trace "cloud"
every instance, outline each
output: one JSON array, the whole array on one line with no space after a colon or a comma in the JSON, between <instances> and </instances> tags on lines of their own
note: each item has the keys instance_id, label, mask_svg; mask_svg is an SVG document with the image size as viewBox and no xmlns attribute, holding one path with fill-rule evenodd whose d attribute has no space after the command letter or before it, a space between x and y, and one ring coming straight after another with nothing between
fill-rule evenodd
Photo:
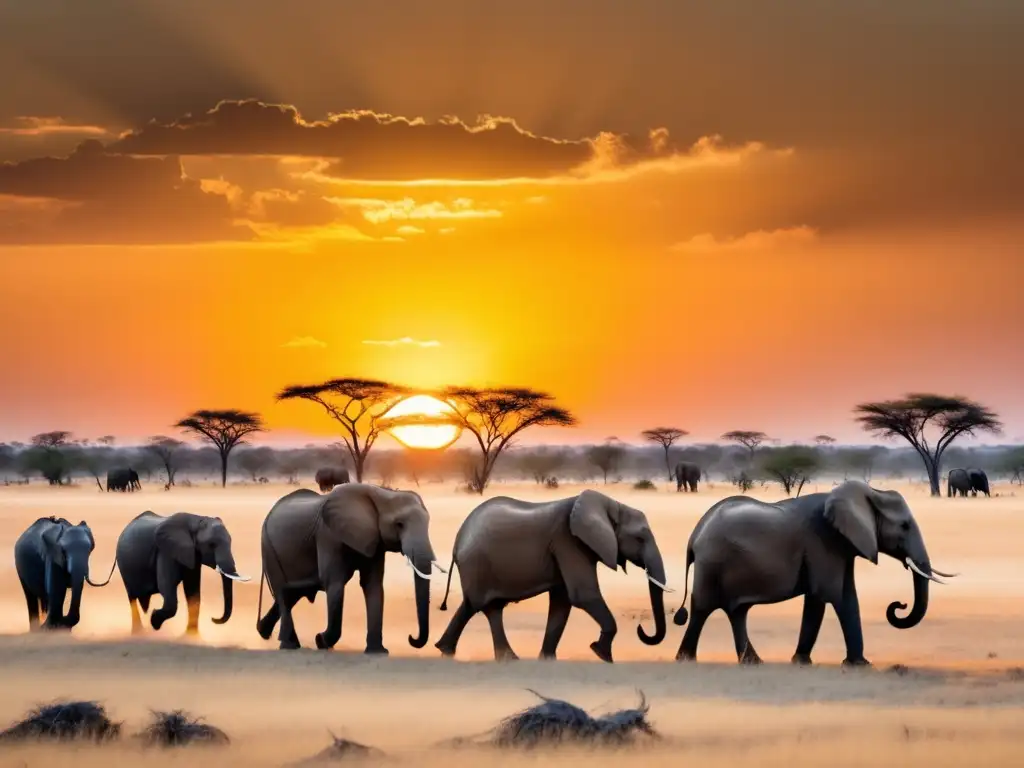
<instances>
[{"instance_id":1,"label":"cloud","mask_svg":"<svg viewBox=\"0 0 1024 768\"><path fill-rule=\"evenodd\" d=\"M396 232L400 235L414 235L425 234L426 230L422 228L410 225L404 225L397 228Z\"/></svg>"},{"instance_id":2,"label":"cloud","mask_svg":"<svg viewBox=\"0 0 1024 768\"><path fill-rule=\"evenodd\" d=\"M441 342L436 340L419 340L409 337L404 337L400 338L387 340L363 340L362 344L366 345L390 347L411 346L422 348L432 348L441 346Z\"/></svg>"},{"instance_id":3,"label":"cloud","mask_svg":"<svg viewBox=\"0 0 1024 768\"><path fill-rule=\"evenodd\" d=\"M408 197L397 200L388 200L368 198L327 198L340 208L350 208L358 210L366 221L377 224L395 220L436 220L500 218L503 214L497 209L477 209L473 200L466 198L456 198L450 204L439 201L418 204L414 199Z\"/></svg>"},{"instance_id":4,"label":"cloud","mask_svg":"<svg viewBox=\"0 0 1024 768\"><path fill-rule=\"evenodd\" d=\"M10 125L0 125L0 136L37 137L43 137L58 134L65 134L85 136L107 136L110 132L105 128L94 125L82 125L66 123L61 117L15 117Z\"/></svg>"},{"instance_id":5,"label":"cloud","mask_svg":"<svg viewBox=\"0 0 1024 768\"><path fill-rule=\"evenodd\" d=\"M799 226L768 231L764 230L753 231L737 237L717 238L709 233L699 234L689 239L670 246L670 250L674 252L696 254L734 252L758 252L781 248L800 247L816 241L818 236L817 231L809 226Z\"/></svg>"},{"instance_id":6,"label":"cloud","mask_svg":"<svg viewBox=\"0 0 1024 768\"><path fill-rule=\"evenodd\" d=\"M308 348L326 348L328 345L324 342L316 338L308 336L294 338L283 344L283 348L305 349Z\"/></svg>"}]
</instances>

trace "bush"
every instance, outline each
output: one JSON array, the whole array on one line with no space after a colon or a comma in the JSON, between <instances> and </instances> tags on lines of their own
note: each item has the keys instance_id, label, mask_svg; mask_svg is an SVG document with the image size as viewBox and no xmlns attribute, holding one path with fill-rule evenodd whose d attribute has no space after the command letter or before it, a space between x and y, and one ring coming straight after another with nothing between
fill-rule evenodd
<instances>
[{"instance_id":1,"label":"bush","mask_svg":"<svg viewBox=\"0 0 1024 768\"><path fill-rule=\"evenodd\" d=\"M552 476L545 479L545 487L549 489L555 489L559 488L559 482L557 478Z\"/></svg>"},{"instance_id":2,"label":"bush","mask_svg":"<svg viewBox=\"0 0 1024 768\"><path fill-rule=\"evenodd\" d=\"M88 740L99 742L116 739L120 734L121 724L110 721L102 704L90 701L59 701L48 705L40 706L31 711L24 719L0 733L0 742L12 742L34 740L51 740L55 741Z\"/></svg>"},{"instance_id":3,"label":"bush","mask_svg":"<svg viewBox=\"0 0 1024 768\"><path fill-rule=\"evenodd\" d=\"M633 484L633 490L656 490L657 488L654 482L649 479L641 479Z\"/></svg>"},{"instance_id":4,"label":"bush","mask_svg":"<svg viewBox=\"0 0 1024 768\"><path fill-rule=\"evenodd\" d=\"M148 746L162 746L167 747L197 744L224 745L230 743L229 737L220 729L202 722L182 710L177 710L170 712L152 711L152 722L137 737Z\"/></svg>"}]
</instances>

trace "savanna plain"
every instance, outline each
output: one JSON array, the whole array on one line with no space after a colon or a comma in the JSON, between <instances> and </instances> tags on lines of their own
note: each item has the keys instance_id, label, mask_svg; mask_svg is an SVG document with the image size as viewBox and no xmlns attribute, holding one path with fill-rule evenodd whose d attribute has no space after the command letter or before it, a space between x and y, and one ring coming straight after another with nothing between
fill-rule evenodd
<instances>
[{"instance_id":1,"label":"savanna plain","mask_svg":"<svg viewBox=\"0 0 1024 768\"><path fill-rule=\"evenodd\" d=\"M153 710L185 709L228 731L233 744L200 757L192 750L145 753L131 746L11 747L0 750L0 765L94 766L117 764L186 765L199 759L219 765L278 766L310 756L331 743L328 732L383 749L391 758L419 766L521 765L538 762L602 766L633 760L648 765L938 765L1024 765L1024 496L1017 486L996 485L992 498L930 498L924 485L876 480L875 486L902 491L915 513L936 568L961 575L933 588L928 616L913 630L893 630L884 619L885 607L894 600L912 602L912 578L901 564L883 557L877 567L858 559L856 568L869 669L843 670L844 648L838 622L829 611L809 669L790 666L800 621L801 600L753 609L749 629L765 665L738 667L726 616L716 613L705 627L696 664L673 661L683 630L671 624L664 644L651 648L640 644L634 626L652 627L645 575L598 568L602 589L619 625L612 666L598 661L588 648L598 629L589 617L574 610L554 661L536 661L548 608L544 596L509 607L505 613L508 636L521 661L495 663L486 619L478 614L464 632L455 661L443 659L433 645L453 613L437 611L446 582L440 573L433 578L430 644L417 652L405 639L415 628L412 572L398 553L387 557L384 640L391 657L364 657L365 613L357 578L348 584L342 641L330 653L313 649L313 636L325 623L324 595L296 607L296 625L304 650L284 653L256 634L262 519L287 486L148 488L133 494L100 493L84 484L63 490L40 486L0 488L0 550L10 553L17 537L35 518L51 514L89 522L97 540L91 566L94 580L105 579L122 526L140 512L219 514L230 528L237 567L253 581L236 585L233 619L219 627L209 621L221 610L220 582L212 571L204 572L199 639L184 639L184 609L159 632L131 638L129 606L117 572L106 588L85 588L81 622L72 635L28 634L26 611L11 556L0 569L0 724L16 721L29 707L58 698L99 699L130 734ZM651 706L650 720L667 739L653 746L621 752L495 753L434 745L450 738L477 734L536 701L528 688L596 711L634 707L640 688ZM682 600L686 541L701 513L734 489L723 483L705 484L697 494L677 493L664 482L657 491L635 491L618 484L599 489L646 512L656 533L673 593L665 597L670 616ZM419 490L431 514L431 538L439 560L448 565L455 532L479 499L447 485L423 483ZM497 483L486 494L541 499L571 495L580 490ZM778 498L778 491L766 487L750 493L765 500ZM458 604L460 592L456 573L450 603Z\"/></svg>"}]
</instances>

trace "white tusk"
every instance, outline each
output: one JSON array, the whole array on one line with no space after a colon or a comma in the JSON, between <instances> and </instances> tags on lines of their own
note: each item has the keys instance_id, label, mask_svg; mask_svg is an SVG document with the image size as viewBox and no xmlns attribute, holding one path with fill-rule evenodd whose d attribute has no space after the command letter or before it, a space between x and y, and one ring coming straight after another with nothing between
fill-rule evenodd
<instances>
[{"instance_id":1,"label":"white tusk","mask_svg":"<svg viewBox=\"0 0 1024 768\"><path fill-rule=\"evenodd\" d=\"M431 577L429 574L425 574L417 568L413 563L410 557L406 554L406 559L408 564L413 570L416 575L424 579L429 581Z\"/></svg>"},{"instance_id":2,"label":"white tusk","mask_svg":"<svg viewBox=\"0 0 1024 768\"><path fill-rule=\"evenodd\" d=\"M216 571L223 576L234 581L246 582L250 581L250 577L242 576L238 574L229 574L222 570L218 564L216 567Z\"/></svg>"},{"instance_id":3,"label":"white tusk","mask_svg":"<svg viewBox=\"0 0 1024 768\"><path fill-rule=\"evenodd\" d=\"M944 573L935 569L932 569L932 573L939 576L946 578L953 578L958 576L960 574L952 574Z\"/></svg>"},{"instance_id":4,"label":"white tusk","mask_svg":"<svg viewBox=\"0 0 1024 768\"><path fill-rule=\"evenodd\" d=\"M660 582L648 573L647 574L647 579L652 583L658 587L663 591L669 593L675 592L675 590L667 587L666 585Z\"/></svg>"},{"instance_id":5,"label":"white tusk","mask_svg":"<svg viewBox=\"0 0 1024 768\"><path fill-rule=\"evenodd\" d=\"M946 583L933 575L925 573L918 567L910 557L906 557L906 562L910 569L919 575L940 584L944 584Z\"/></svg>"},{"instance_id":6,"label":"white tusk","mask_svg":"<svg viewBox=\"0 0 1024 768\"><path fill-rule=\"evenodd\" d=\"M448 572L438 561L435 560L431 562L433 565L440 573L445 574Z\"/></svg>"}]
</instances>

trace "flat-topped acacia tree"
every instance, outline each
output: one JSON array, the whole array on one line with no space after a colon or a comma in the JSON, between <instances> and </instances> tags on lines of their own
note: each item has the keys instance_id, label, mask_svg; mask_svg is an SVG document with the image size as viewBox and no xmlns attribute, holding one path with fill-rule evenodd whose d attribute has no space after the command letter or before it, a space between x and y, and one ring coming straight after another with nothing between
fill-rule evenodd
<instances>
[{"instance_id":1,"label":"flat-topped acacia tree","mask_svg":"<svg viewBox=\"0 0 1024 768\"><path fill-rule=\"evenodd\" d=\"M266 430L261 417L258 413L229 409L227 410L198 410L176 423L175 427L192 433L213 444L219 452L222 474L222 487L226 487L228 460L231 451L238 445L243 443L248 435Z\"/></svg>"},{"instance_id":2,"label":"flat-topped acacia tree","mask_svg":"<svg viewBox=\"0 0 1024 768\"><path fill-rule=\"evenodd\" d=\"M381 417L399 400L411 391L406 387L381 380L352 378L339 378L312 385L295 385L286 387L276 394L277 401L292 400L306 400L320 405L330 417L341 425L343 442L352 461L357 482L362 482L367 458L378 437L391 422L385 422Z\"/></svg>"},{"instance_id":3,"label":"flat-topped acacia tree","mask_svg":"<svg viewBox=\"0 0 1024 768\"><path fill-rule=\"evenodd\" d=\"M670 449L675 442L683 437L687 436L689 431L673 427L658 427L645 430L640 434L644 439L658 444L662 446L664 454L664 459L669 481L671 482L673 478L673 473L670 456Z\"/></svg>"},{"instance_id":4,"label":"flat-topped acacia tree","mask_svg":"<svg viewBox=\"0 0 1024 768\"><path fill-rule=\"evenodd\" d=\"M932 496L941 496L940 475L943 454L958 437L965 435L971 436L981 432L1000 434L1003 427L995 412L961 395L946 396L929 393L909 393L900 399L858 404L854 410L855 418L865 430L884 438L900 437L907 441L921 457L927 472ZM929 428L934 430L934 445L930 442L926 432Z\"/></svg>"}]
</instances>

